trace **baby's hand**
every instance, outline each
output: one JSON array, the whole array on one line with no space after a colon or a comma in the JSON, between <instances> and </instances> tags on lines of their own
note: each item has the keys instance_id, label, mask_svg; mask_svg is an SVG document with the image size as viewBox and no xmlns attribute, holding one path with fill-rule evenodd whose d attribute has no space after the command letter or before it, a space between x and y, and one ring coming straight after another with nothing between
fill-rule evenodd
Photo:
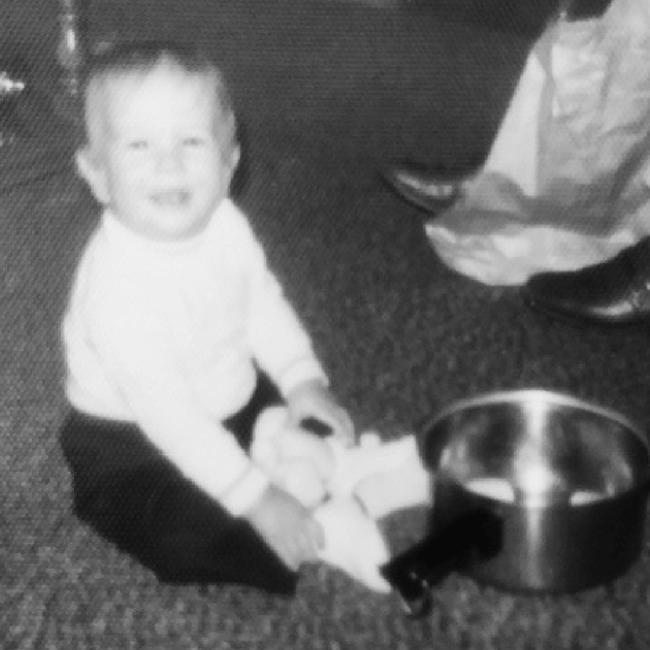
<instances>
[{"instance_id":1,"label":"baby's hand","mask_svg":"<svg viewBox=\"0 0 650 650\"><path fill-rule=\"evenodd\" d=\"M296 571L302 563L316 560L318 550L324 546L324 534L321 527L312 516L311 512L285 491L272 485L267 488L261 499L245 517L286 565Z\"/></svg>"},{"instance_id":2,"label":"baby's hand","mask_svg":"<svg viewBox=\"0 0 650 650\"><path fill-rule=\"evenodd\" d=\"M349 414L338 402L326 386L321 381L316 380L302 383L287 396L290 424L299 427L302 421L314 419L323 423L331 429L333 436L349 447L355 443L354 425Z\"/></svg>"}]
</instances>

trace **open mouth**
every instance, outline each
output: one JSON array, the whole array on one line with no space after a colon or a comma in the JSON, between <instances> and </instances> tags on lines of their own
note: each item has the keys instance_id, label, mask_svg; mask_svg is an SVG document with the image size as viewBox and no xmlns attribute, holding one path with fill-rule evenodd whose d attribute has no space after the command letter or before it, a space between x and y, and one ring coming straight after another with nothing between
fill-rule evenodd
<instances>
[{"instance_id":1,"label":"open mouth","mask_svg":"<svg viewBox=\"0 0 650 650\"><path fill-rule=\"evenodd\" d=\"M176 189L166 190L156 191L151 194L151 199L154 204L160 207L170 207L174 208L178 207L182 207L190 203L191 195L188 190Z\"/></svg>"}]
</instances>

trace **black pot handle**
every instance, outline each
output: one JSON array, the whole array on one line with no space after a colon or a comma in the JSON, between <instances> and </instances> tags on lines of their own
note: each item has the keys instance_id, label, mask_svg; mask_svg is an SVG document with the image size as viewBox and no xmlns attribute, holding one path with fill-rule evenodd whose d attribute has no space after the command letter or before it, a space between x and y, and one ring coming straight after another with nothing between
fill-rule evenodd
<instances>
[{"instance_id":1,"label":"black pot handle","mask_svg":"<svg viewBox=\"0 0 650 650\"><path fill-rule=\"evenodd\" d=\"M476 509L461 516L442 531L432 533L410 548L393 558L379 569L382 574L399 595L406 613L414 618L423 616L430 612L432 604L431 587L454 571L462 568L472 561L479 560L486 560L497 555L502 546L502 519L487 509Z\"/></svg>"}]
</instances>

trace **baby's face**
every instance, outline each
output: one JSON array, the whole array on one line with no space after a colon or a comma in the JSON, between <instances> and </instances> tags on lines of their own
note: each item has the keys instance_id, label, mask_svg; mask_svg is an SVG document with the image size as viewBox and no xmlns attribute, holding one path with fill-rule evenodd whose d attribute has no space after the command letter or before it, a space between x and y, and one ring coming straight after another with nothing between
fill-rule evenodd
<instances>
[{"instance_id":1,"label":"baby's face","mask_svg":"<svg viewBox=\"0 0 650 650\"><path fill-rule=\"evenodd\" d=\"M200 232L206 227L215 208L227 194L231 176L237 161L238 150L224 156L218 135L218 120L220 116L212 78L193 74L161 64L150 73L123 75L109 79L95 104L100 114L90 148L79 155L79 168L97 198L111 209L119 220L130 229L155 240L170 241L186 239Z\"/></svg>"}]
</instances>

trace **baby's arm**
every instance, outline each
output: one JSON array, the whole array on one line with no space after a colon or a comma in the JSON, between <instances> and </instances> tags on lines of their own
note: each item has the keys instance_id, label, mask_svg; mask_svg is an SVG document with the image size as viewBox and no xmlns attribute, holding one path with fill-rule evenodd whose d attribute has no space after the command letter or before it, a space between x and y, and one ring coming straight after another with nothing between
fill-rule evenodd
<instances>
[{"instance_id":1,"label":"baby's arm","mask_svg":"<svg viewBox=\"0 0 650 650\"><path fill-rule=\"evenodd\" d=\"M128 311L119 319L113 319L112 327L103 327L96 337L96 348L106 364L107 372L115 381L128 402L133 420L137 422L146 436L178 470L234 516L240 515L258 500L269 484L268 475L253 463L232 434L209 414L198 399L196 392L183 373L178 371L178 363L172 352L173 348L164 330L149 311L141 310L135 318Z\"/></svg>"},{"instance_id":2,"label":"baby's arm","mask_svg":"<svg viewBox=\"0 0 650 650\"><path fill-rule=\"evenodd\" d=\"M292 306L286 298L282 287L268 266L265 253L249 227L245 225L239 233L238 253L245 264L250 289L248 331L249 342L256 362L273 380L288 403L290 414L290 426L300 426L302 420L313 418L321 421L331 429L334 436L350 444L354 443L354 427L349 414L337 401L327 387L327 377L314 351L310 337Z\"/></svg>"}]
</instances>

